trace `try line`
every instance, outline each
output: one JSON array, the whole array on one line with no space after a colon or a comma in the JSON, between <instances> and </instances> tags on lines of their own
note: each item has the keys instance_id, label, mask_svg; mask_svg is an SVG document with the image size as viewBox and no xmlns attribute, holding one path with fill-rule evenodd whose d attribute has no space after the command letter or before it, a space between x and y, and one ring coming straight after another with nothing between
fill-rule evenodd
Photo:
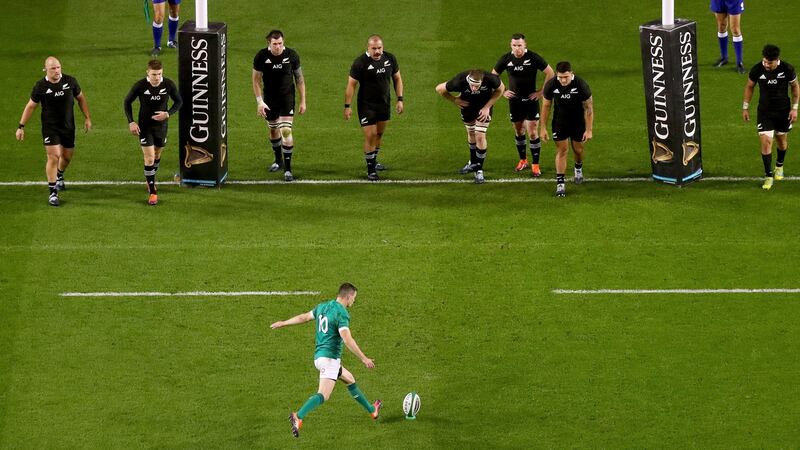
<instances>
[{"instance_id":1,"label":"try line","mask_svg":"<svg viewBox=\"0 0 800 450\"><path fill-rule=\"evenodd\" d=\"M612 289L580 290L553 289L551 292L555 294L617 294L630 295L653 294L741 294L764 293L800 293L800 289L792 288L767 288L763 289Z\"/></svg>"},{"instance_id":2,"label":"try line","mask_svg":"<svg viewBox=\"0 0 800 450\"><path fill-rule=\"evenodd\" d=\"M253 296L315 296L320 294L320 291L241 291L237 292L225 291L216 292L202 291L190 291L186 292L176 292L172 293L164 292L68 292L60 293L59 296L64 297L230 297Z\"/></svg>"},{"instance_id":3,"label":"try line","mask_svg":"<svg viewBox=\"0 0 800 450\"><path fill-rule=\"evenodd\" d=\"M474 184L473 178L468 175L463 178L453 179L401 179L397 180L385 179L376 182L363 179L335 179L329 180L297 179L289 183L279 180L228 180L224 184L239 185L287 185L294 184L327 185L370 184L385 185L383 184L402 185L451 184ZM116 181L112 180L82 181L67 180L67 186L73 185L80 186L104 186L139 185L145 183L140 180L124 180ZM651 177L610 177L608 178L586 178L584 182L613 183L626 183L655 182ZM511 183L553 183L555 179L548 177L538 178L501 178L495 179L487 178L486 183L506 184ZM752 182L763 181L763 177L705 177L699 181L724 182ZM0 186L9 187L32 186L46 186L46 181L8 181L0 182ZM174 181L159 181L158 185L177 185L181 183ZM799 181L800 177L796 176L786 176L783 181Z\"/></svg>"}]
</instances>

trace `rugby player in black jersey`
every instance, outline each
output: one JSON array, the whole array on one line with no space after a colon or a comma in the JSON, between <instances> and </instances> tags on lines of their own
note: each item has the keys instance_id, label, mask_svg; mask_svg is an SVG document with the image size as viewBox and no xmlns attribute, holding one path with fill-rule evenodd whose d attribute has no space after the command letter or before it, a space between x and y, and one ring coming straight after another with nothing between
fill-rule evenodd
<instances>
[{"instance_id":1,"label":"rugby player in black jersey","mask_svg":"<svg viewBox=\"0 0 800 450\"><path fill-rule=\"evenodd\" d=\"M159 60L150 60L147 66L146 77L136 82L124 99L124 111L128 121L131 134L138 136L144 159L144 172L149 194L148 205L156 205L158 201L157 189L155 183L156 174L159 167L162 151L167 142L168 120L171 116L178 112L182 104L181 96L175 84L172 80L163 77L163 66ZM134 121L132 104L138 99L140 104L138 120ZM171 97L173 104L168 109L168 101Z\"/></svg>"},{"instance_id":2,"label":"rugby player in black jersey","mask_svg":"<svg viewBox=\"0 0 800 450\"><path fill-rule=\"evenodd\" d=\"M394 85L396 100L395 111L402 115L404 108L404 87L397 60L393 54L384 51L382 38L378 35L373 35L368 38L367 52L355 59L351 67L345 92L344 105L344 119L349 120L352 115L352 99L358 86L357 103L357 113L364 137L363 149L367 167L367 178L373 182L379 179L377 171L386 169L378 160L382 137L391 115L391 106L390 83Z\"/></svg>"},{"instance_id":3,"label":"rugby player in black jersey","mask_svg":"<svg viewBox=\"0 0 800 450\"><path fill-rule=\"evenodd\" d=\"M76 99L84 116L84 131L88 132L92 127L92 123L87 100L75 78L62 72L60 60L51 56L46 59L44 69L46 76L35 84L29 100L24 109L16 133L16 139L22 141L25 135L24 127L39 104L42 104L41 125L44 146L47 154L46 171L49 189L48 203L53 206L60 206L58 192L66 189L64 178L64 172L71 162L74 152L75 135L74 112L74 104Z\"/></svg>"},{"instance_id":4,"label":"rugby player in black jersey","mask_svg":"<svg viewBox=\"0 0 800 450\"><path fill-rule=\"evenodd\" d=\"M760 93L757 114L757 127L761 145L761 152L765 173L765 178L762 188L768 191L773 186L774 180L782 180L784 176L784 163L788 145L788 134L797 118L800 93L796 71L792 65L780 59L780 50L777 46L768 44L762 49L762 61L751 68L744 92L743 101L743 120L749 121L749 105L757 83ZM777 143L777 159L774 174L772 168L772 148L773 138ZM786 93L791 89L791 101Z\"/></svg>"}]
</instances>

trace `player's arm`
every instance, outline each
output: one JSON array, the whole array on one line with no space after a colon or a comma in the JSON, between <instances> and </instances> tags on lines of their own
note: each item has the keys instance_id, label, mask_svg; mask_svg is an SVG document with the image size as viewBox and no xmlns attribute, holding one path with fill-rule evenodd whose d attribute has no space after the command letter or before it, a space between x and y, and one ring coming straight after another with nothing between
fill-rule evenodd
<instances>
[{"instance_id":1,"label":"player's arm","mask_svg":"<svg viewBox=\"0 0 800 450\"><path fill-rule=\"evenodd\" d=\"M487 120L490 116L492 107L496 102L503 94L505 87L501 80L499 86L492 92L492 96L490 98L479 112L478 116L478 120Z\"/></svg>"},{"instance_id":2,"label":"player's arm","mask_svg":"<svg viewBox=\"0 0 800 450\"><path fill-rule=\"evenodd\" d=\"M504 91L503 96L508 99L513 99L511 98L517 97L516 96L515 92L509 89L508 89ZM493 68L491 72L492 75L500 76L500 74L497 70L496 68Z\"/></svg>"},{"instance_id":3,"label":"player's arm","mask_svg":"<svg viewBox=\"0 0 800 450\"><path fill-rule=\"evenodd\" d=\"M167 112L170 117L177 113L180 109L182 107L183 101L179 91L176 85L173 82L170 87L169 95L173 102L173 104Z\"/></svg>"},{"instance_id":4,"label":"player's arm","mask_svg":"<svg viewBox=\"0 0 800 450\"><path fill-rule=\"evenodd\" d=\"M313 315L311 311L298 315L284 321L279 321L270 325L271 329L275 329L287 326L301 324L313 320Z\"/></svg>"},{"instance_id":5,"label":"player's arm","mask_svg":"<svg viewBox=\"0 0 800 450\"><path fill-rule=\"evenodd\" d=\"M547 142L549 139L547 128L547 124L550 113L552 102L552 100L543 97L543 101L539 125L539 136L543 142Z\"/></svg>"},{"instance_id":6,"label":"player's arm","mask_svg":"<svg viewBox=\"0 0 800 450\"><path fill-rule=\"evenodd\" d=\"M301 114L304 114L306 110L306 89L303 72L301 67L299 67L293 71L293 73L295 84L300 95L300 103L298 112Z\"/></svg>"},{"instance_id":7,"label":"player's arm","mask_svg":"<svg viewBox=\"0 0 800 450\"><path fill-rule=\"evenodd\" d=\"M126 96L123 103L123 109L129 124L129 131L134 135L140 135L140 129L137 122L133 119L133 108L132 106L134 101L138 95L137 89L138 83L134 85Z\"/></svg>"},{"instance_id":8,"label":"player's arm","mask_svg":"<svg viewBox=\"0 0 800 450\"><path fill-rule=\"evenodd\" d=\"M253 69L252 74L252 80L253 92L255 96L257 103L257 115L262 117L266 117L266 111L269 109L263 99L262 87L263 75L260 71Z\"/></svg>"},{"instance_id":9,"label":"player's arm","mask_svg":"<svg viewBox=\"0 0 800 450\"><path fill-rule=\"evenodd\" d=\"M749 121L749 104L752 98L754 91L755 82L749 78L745 87L743 98L742 115L744 121Z\"/></svg>"},{"instance_id":10,"label":"player's arm","mask_svg":"<svg viewBox=\"0 0 800 450\"><path fill-rule=\"evenodd\" d=\"M461 109L465 108L470 103L458 97L454 96L448 91L447 86L447 82L443 82L436 86L435 91L441 96L447 100L453 103Z\"/></svg>"},{"instance_id":11,"label":"player's arm","mask_svg":"<svg viewBox=\"0 0 800 450\"><path fill-rule=\"evenodd\" d=\"M85 118L84 123L84 132L88 133L92 128L92 123L89 110L88 103L87 99L83 92L79 93L76 98L78 101L79 107Z\"/></svg>"},{"instance_id":12,"label":"player's arm","mask_svg":"<svg viewBox=\"0 0 800 450\"><path fill-rule=\"evenodd\" d=\"M503 94L505 90L505 85L501 80L499 86L493 91L492 95L483 108L491 108Z\"/></svg>"},{"instance_id":13,"label":"player's arm","mask_svg":"<svg viewBox=\"0 0 800 450\"><path fill-rule=\"evenodd\" d=\"M344 116L345 120L349 120L352 114L352 109L351 104L355 91L358 81L351 76L349 76L345 91L344 102Z\"/></svg>"},{"instance_id":14,"label":"player's arm","mask_svg":"<svg viewBox=\"0 0 800 450\"><path fill-rule=\"evenodd\" d=\"M374 361L366 356L361 350L356 342L352 336L349 328L340 328L339 333L348 349L360 359L364 365L368 368L374 368Z\"/></svg>"},{"instance_id":15,"label":"player's arm","mask_svg":"<svg viewBox=\"0 0 800 450\"><path fill-rule=\"evenodd\" d=\"M396 96L397 97L396 110L398 114L402 114L404 107L404 96L403 98L404 87L401 75L399 70L393 74L393 80Z\"/></svg>"},{"instance_id":16,"label":"player's arm","mask_svg":"<svg viewBox=\"0 0 800 450\"><path fill-rule=\"evenodd\" d=\"M543 96L544 87L555 75L553 68L548 64L543 71L545 77L542 85L542 89L539 90L532 93L529 98L532 100L536 100Z\"/></svg>"},{"instance_id":17,"label":"player's arm","mask_svg":"<svg viewBox=\"0 0 800 450\"><path fill-rule=\"evenodd\" d=\"M583 141L589 140L594 136L592 131L593 127L593 98L591 95L587 100L583 101L584 116L585 122L585 131L583 137Z\"/></svg>"},{"instance_id":18,"label":"player's arm","mask_svg":"<svg viewBox=\"0 0 800 450\"><path fill-rule=\"evenodd\" d=\"M39 104L35 102L31 99L29 99L25 107L24 107L22 115L19 122L19 125L16 131L16 138L19 142L24 140L24 127Z\"/></svg>"},{"instance_id":19,"label":"player's arm","mask_svg":"<svg viewBox=\"0 0 800 450\"><path fill-rule=\"evenodd\" d=\"M792 94L791 95L792 100L791 102L792 104L789 117L790 123L794 123L797 119L798 111L798 102L800 102L800 84L796 77L790 84Z\"/></svg>"}]
</instances>

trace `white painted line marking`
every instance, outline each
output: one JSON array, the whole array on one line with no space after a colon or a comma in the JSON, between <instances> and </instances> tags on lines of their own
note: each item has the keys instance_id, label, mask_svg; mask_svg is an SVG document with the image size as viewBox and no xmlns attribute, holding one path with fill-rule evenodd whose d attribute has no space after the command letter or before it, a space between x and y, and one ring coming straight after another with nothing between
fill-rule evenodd
<instances>
[{"instance_id":1,"label":"white painted line marking","mask_svg":"<svg viewBox=\"0 0 800 450\"><path fill-rule=\"evenodd\" d=\"M385 179L375 182L364 179L338 179L326 180L298 179L289 183L279 180L228 180L224 184L237 185L280 185L303 184L315 185L384 184L414 185L437 184L470 184L475 183L470 175L463 178L453 179L403 179L397 180ZM121 180L79 181L67 180L67 186L100 186L143 185L144 181ZM586 178L584 182L611 183L628 183L649 182L660 184L649 177L622 177L612 178ZM508 184L513 183L553 183L555 179L548 177L538 178L512 178L486 179L486 183ZM763 181L763 177L706 177L699 181L718 182L750 182ZM0 183L0 187L45 186L46 181L8 181ZM800 181L800 176L786 176L783 181ZM180 183L173 181L159 181L158 185L177 185Z\"/></svg>"},{"instance_id":2,"label":"white painted line marking","mask_svg":"<svg viewBox=\"0 0 800 450\"><path fill-rule=\"evenodd\" d=\"M608 289L586 290L575 290L553 289L551 293L558 294L626 294L630 295L653 294L741 294L764 293L800 293L800 289L792 288L767 288L765 289Z\"/></svg>"},{"instance_id":3,"label":"white painted line marking","mask_svg":"<svg viewBox=\"0 0 800 450\"><path fill-rule=\"evenodd\" d=\"M58 294L63 297L227 297L250 296L315 296L320 294L320 291L246 291L236 292L224 291L218 292L195 291L191 292L177 292L173 293L163 292L66 292Z\"/></svg>"}]
</instances>

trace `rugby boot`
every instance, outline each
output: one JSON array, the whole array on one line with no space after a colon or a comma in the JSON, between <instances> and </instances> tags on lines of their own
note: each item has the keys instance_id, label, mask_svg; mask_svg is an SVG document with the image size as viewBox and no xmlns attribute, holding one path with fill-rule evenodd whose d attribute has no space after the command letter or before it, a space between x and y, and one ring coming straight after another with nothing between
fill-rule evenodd
<instances>
[{"instance_id":1,"label":"rugby boot","mask_svg":"<svg viewBox=\"0 0 800 450\"><path fill-rule=\"evenodd\" d=\"M291 426L291 432L294 437L299 437L299 431L302 425L302 420L298 418L297 413L293 412L289 414L289 419Z\"/></svg>"},{"instance_id":2,"label":"rugby boot","mask_svg":"<svg viewBox=\"0 0 800 450\"><path fill-rule=\"evenodd\" d=\"M574 171L574 180L575 184L581 184L584 180L582 169L575 168Z\"/></svg>"},{"instance_id":3,"label":"rugby boot","mask_svg":"<svg viewBox=\"0 0 800 450\"><path fill-rule=\"evenodd\" d=\"M382 406L382 401L380 400L376 400L373 404L374 408L375 408L374 412L370 413L371 416L373 420L377 420L379 417L380 410Z\"/></svg>"},{"instance_id":4,"label":"rugby boot","mask_svg":"<svg viewBox=\"0 0 800 450\"><path fill-rule=\"evenodd\" d=\"M762 189L766 190L770 190L772 187L774 182L773 177L766 177L763 184L762 185Z\"/></svg>"},{"instance_id":5,"label":"rugby boot","mask_svg":"<svg viewBox=\"0 0 800 450\"><path fill-rule=\"evenodd\" d=\"M475 172L477 168L477 165L473 164L472 163L468 161L465 166L458 170L458 173L463 175L468 173Z\"/></svg>"},{"instance_id":6,"label":"rugby boot","mask_svg":"<svg viewBox=\"0 0 800 450\"><path fill-rule=\"evenodd\" d=\"M523 171L529 167L527 159L520 159L514 170L517 172Z\"/></svg>"},{"instance_id":7,"label":"rugby boot","mask_svg":"<svg viewBox=\"0 0 800 450\"><path fill-rule=\"evenodd\" d=\"M783 180L784 178L784 170L783 166L779 166L781 167L776 167L774 173L774 179L778 181Z\"/></svg>"},{"instance_id":8,"label":"rugby boot","mask_svg":"<svg viewBox=\"0 0 800 450\"><path fill-rule=\"evenodd\" d=\"M540 165L538 164L533 164L531 167L531 172L533 177L539 177L541 176L541 172Z\"/></svg>"}]
</instances>

